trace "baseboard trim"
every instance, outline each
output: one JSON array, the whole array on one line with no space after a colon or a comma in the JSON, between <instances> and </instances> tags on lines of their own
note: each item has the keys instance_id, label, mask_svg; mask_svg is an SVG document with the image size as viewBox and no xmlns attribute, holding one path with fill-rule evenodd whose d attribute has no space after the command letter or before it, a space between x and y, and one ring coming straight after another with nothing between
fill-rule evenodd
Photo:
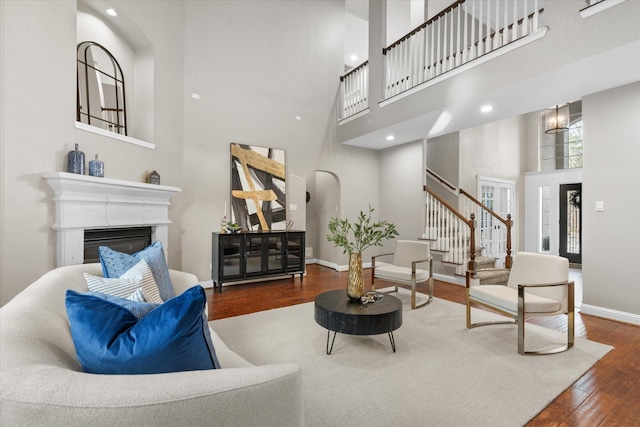
<instances>
[{"instance_id":1,"label":"baseboard trim","mask_svg":"<svg viewBox=\"0 0 640 427\"><path fill-rule=\"evenodd\" d=\"M636 314L619 311L602 307L595 306L582 303L580 311L582 314L595 316L630 324L640 326L640 315Z\"/></svg>"},{"instance_id":2,"label":"baseboard trim","mask_svg":"<svg viewBox=\"0 0 640 427\"><path fill-rule=\"evenodd\" d=\"M466 286L466 278L462 277L446 275L438 273L434 273L433 275L434 279L440 281L454 284L462 286Z\"/></svg>"}]
</instances>

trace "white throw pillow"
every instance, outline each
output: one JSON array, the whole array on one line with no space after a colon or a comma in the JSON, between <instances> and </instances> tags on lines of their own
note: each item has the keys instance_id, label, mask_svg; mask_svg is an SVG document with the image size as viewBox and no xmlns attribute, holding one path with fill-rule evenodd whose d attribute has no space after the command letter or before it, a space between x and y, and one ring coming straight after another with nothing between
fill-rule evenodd
<instances>
[{"instance_id":1,"label":"white throw pillow","mask_svg":"<svg viewBox=\"0 0 640 427\"><path fill-rule=\"evenodd\" d=\"M148 302L161 304L163 301L160 296L158 285L155 281L151 270L145 260L141 260L119 278L106 278L85 273L84 274L85 279L90 290L94 292L100 292L123 298L139 298L139 295L134 295L141 287L144 299Z\"/></svg>"}]
</instances>

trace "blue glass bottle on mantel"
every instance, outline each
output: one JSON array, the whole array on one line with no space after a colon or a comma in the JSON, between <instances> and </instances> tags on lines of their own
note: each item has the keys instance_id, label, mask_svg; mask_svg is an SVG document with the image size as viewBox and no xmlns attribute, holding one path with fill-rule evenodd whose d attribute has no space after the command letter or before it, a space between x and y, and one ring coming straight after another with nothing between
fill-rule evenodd
<instances>
[{"instance_id":1,"label":"blue glass bottle on mantel","mask_svg":"<svg viewBox=\"0 0 640 427\"><path fill-rule=\"evenodd\" d=\"M75 150L69 152L68 157L68 172L71 173L80 174L84 175L85 171L85 160L84 153L78 150L78 144L75 144Z\"/></svg>"},{"instance_id":2,"label":"blue glass bottle on mantel","mask_svg":"<svg viewBox=\"0 0 640 427\"><path fill-rule=\"evenodd\" d=\"M90 161L89 164L89 175L91 176L100 177L104 177L104 163L100 160L99 159L98 154L95 154L95 159Z\"/></svg>"}]
</instances>

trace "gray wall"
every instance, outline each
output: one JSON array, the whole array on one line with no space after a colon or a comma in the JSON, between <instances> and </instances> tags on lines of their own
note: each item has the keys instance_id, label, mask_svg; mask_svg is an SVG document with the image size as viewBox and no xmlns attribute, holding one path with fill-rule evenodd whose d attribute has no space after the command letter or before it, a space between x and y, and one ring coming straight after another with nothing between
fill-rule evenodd
<instances>
[{"instance_id":1,"label":"gray wall","mask_svg":"<svg viewBox=\"0 0 640 427\"><path fill-rule=\"evenodd\" d=\"M640 82L592 95L583 98L584 143L583 194L583 273L584 303L630 313L640 314L640 292L635 261L640 251L640 230L638 223L640 208L637 185L640 180L640 103ZM604 201L605 212L595 212L595 201Z\"/></svg>"},{"instance_id":2,"label":"gray wall","mask_svg":"<svg viewBox=\"0 0 640 427\"><path fill-rule=\"evenodd\" d=\"M423 172L424 166L423 141L417 141L380 151L380 207L377 217L382 220L387 220L395 224L399 233L398 239L414 240L422 235L424 227L424 198L423 194L424 176ZM370 251L372 255L376 253L393 252L395 245L394 241L386 241L383 248L374 248ZM370 258L363 259L370 263Z\"/></svg>"}]
</instances>

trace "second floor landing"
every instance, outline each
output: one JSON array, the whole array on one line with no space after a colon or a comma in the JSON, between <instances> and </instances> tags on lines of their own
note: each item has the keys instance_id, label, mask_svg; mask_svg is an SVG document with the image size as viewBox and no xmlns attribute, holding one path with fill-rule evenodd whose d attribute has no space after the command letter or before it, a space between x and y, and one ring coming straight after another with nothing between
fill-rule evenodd
<instances>
[{"instance_id":1,"label":"second floor landing","mask_svg":"<svg viewBox=\"0 0 640 427\"><path fill-rule=\"evenodd\" d=\"M585 96L640 80L640 0L603 0L591 7L583 0L462 0L452 4L449 17L443 12L438 18L441 26L422 36L415 30L391 46L381 46L386 0L369 2L369 59L364 70L366 107L346 113L342 108L337 134L343 144L378 150L426 138L430 138L579 99ZM529 18L528 24L516 30L509 24L514 6L508 9L503 6L511 2L527 17L519 19L513 11L516 25ZM403 86L398 85L406 77L408 81L413 72L421 75L420 79ZM470 5L464 3L474 3L474 15L464 24L465 14L471 15ZM399 48L404 49L400 55L392 56L390 50ZM416 42L416 33L422 39Z\"/></svg>"}]
</instances>

